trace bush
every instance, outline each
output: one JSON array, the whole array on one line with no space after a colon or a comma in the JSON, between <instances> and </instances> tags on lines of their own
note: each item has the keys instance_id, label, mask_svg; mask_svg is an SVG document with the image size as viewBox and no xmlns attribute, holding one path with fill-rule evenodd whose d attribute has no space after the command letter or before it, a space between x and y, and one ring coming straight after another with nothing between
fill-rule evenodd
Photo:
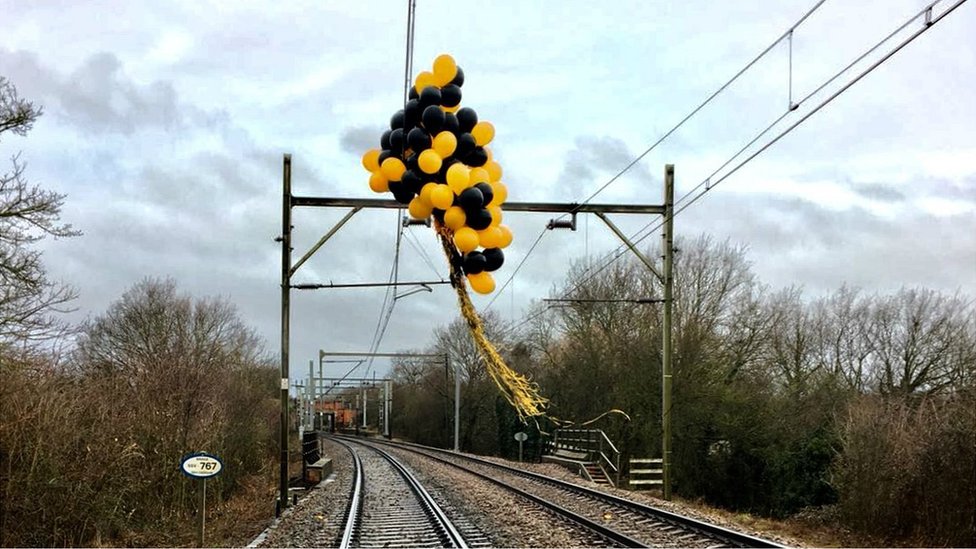
<instances>
[{"instance_id":1,"label":"bush","mask_svg":"<svg viewBox=\"0 0 976 549\"><path fill-rule=\"evenodd\" d=\"M215 512L242 487L253 494L255 479L271 479L276 448L277 372L260 359L256 338L239 321L233 308L221 301L195 300L177 295L172 282L147 281L130 290L103 315L84 328L72 369L43 357L16 360L0 352L0 544L5 546L116 545L180 545L192 538L200 483L180 473L180 458L189 452L203 450L223 457L225 472L208 483L208 508ZM266 501L253 503L270 509Z\"/></svg>"},{"instance_id":2,"label":"bush","mask_svg":"<svg viewBox=\"0 0 976 549\"><path fill-rule=\"evenodd\" d=\"M971 391L945 397L930 397L920 401L864 397L851 407L841 430L843 450L833 469L833 482L839 493L841 513L846 523L865 532L890 541L907 540L934 546L976 546L976 399Z\"/></svg>"}]
</instances>

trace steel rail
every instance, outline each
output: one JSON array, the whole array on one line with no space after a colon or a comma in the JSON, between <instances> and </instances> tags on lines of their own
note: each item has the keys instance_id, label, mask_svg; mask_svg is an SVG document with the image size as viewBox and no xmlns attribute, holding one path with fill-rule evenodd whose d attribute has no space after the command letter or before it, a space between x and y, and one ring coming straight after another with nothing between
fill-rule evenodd
<instances>
[{"instance_id":1,"label":"steel rail","mask_svg":"<svg viewBox=\"0 0 976 549\"><path fill-rule=\"evenodd\" d=\"M786 548L777 543L681 515L583 486L472 456L412 443L401 442L375 441L383 444L407 448L413 447L461 459L504 470L508 472L560 487L564 489L579 493L646 514L683 529L689 529L730 543L738 547ZM440 461L446 461L434 456L429 456Z\"/></svg>"},{"instance_id":2,"label":"steel rail","mask_svg":"<svg viewBox=\"0 0 976 549\"><path fill-rule=\"evenodd\" d=\"M364 474L361 460L358 454L348 443L336 441L346 448L351 454L354 466L354 480L351 492L344 531L339 546L340 549L349 549L351 545L352 536L359 519L362 502L362 490L364 482Z\"/></svg>"},{"instance_id":3,"label":"steel rail","mask_svg":"<svg viewBox=\"0 0 976 549\"><path fill-rule=\"evenodd\" d=\"M468 549L468 545L453 523L419 481L406 467L390 454L376 447L370 447L392 464L407 482L435 522L444 532L448 538L452 547L460 549Z\"/></svg>"},{"instance_id":4,"label":"steel rail","mask_svg":"<svg viewBox=\"0 0 976 549\"><path fill-rule=\"evenodd\" d=\"M484 474L464 467L456 463L434 456L411 450L426 457L462 470L486 481L490 482L533 502L589 530L622 547L645 548L647 545L626 535L587 518L561 506ZM404 448L404 445L391 443L384 441L372 440L369 442ZM442 452L454 455L458 454L441 450Z\"/></svg>"},{"instance_id":5,"label":"steel rail","mask_svg":"<svg viewBox=\"0 0 976 549\"><path fill-rule=\"evenodd\" d=\"M445 547L452 547L458 549L469 549L469 545L450 519L416 477L391 455L383 450L372 445L356 440L356 443L372 450L389 462L404 480L417 499ZM356 470L356 480L352 491L353 495L350 500L350 509L341 543L339 549L349 549L352 545L352 540L355 530L360 524L359 512L362 504L361 489L365 481L361 459L357 451L347 442L342 441L339 437L331 437L338 443L347 448L353 456Z\"/></svg>"}]
</instances>

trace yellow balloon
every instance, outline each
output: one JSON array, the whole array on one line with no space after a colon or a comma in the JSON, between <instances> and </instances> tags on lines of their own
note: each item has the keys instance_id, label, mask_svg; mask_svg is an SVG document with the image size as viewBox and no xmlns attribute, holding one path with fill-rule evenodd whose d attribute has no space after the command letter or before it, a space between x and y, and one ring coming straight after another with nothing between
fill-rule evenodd
<instances>
[{"instance_id":1,"label":"yellow balloon","mask_svg":"<svg viewBox=\"0 0 976 549\"><path fill-rule=\"evenodd\" d=\"M510 245L513 239L513 234L509 227L505 225L499 225L497 228L501 231L502 235L502 239L498 247L501 248L505 248Z\"/></svg>"},{"instance_id":2,"label":"yellow balloon","mask_svg":"<svg viewBox=\"0 0 976 549\"><path fill-rule=\"evenodd\" d=\"M475 141L478 146L484 146L491 142L495 134L494 126L490 122L484 121L479 121L472 129L470 133L474 137Z\"/></svg>"},{"instance_id":3,"label":"yellow balloon","mask_svg":"<svg viewBox=\"0 0 976 549\"><path fill-rule=\"evenodd\" d=\"M489 272L484 271L480 273L472 275L467 275L468 280L473 290L480 294L490 294L495 288L495 283L493 278Z\"/></svg>"},{"instance_id":4,"label":"yellow balloon","mask_svg":"<svg viewBox=\"0 0 976 549\"><path fill-rule=\"evenodd\" d=\"M431 203L434 207L442 210L446 210L452 206L454 198L454 194L448 186L444 184L437 184L435 188L430 191Z\"/></svg>"},{"instance_id":5,"label":"yellow balloon","mask_svg":"<svg viewBox=\"0 0 976 549\"><path fill-rule=\"evenodd\" d=\"M479 243L481 247L487 249L500 247L503 237L502 231L497 226L490 226L487 228L478 232L479 238Z\"/></svg>"},{"instance_id":6,"label":"yellow balloon","mask_svg":"<svg viewBox=\"0 0 976 549\"><path fill-rule=\"evenodd\" d=\"M380 153L380 149L370 149L362 157L362 164L365 169L370 172L375 172L381 168L378 162L378 158Z\"/></svg>"},{"instance_id":7,"label":"yellow balloon","mask_svg":"<svg viewBox=\"0 0 976 549\"><path fill-rule=\"evenodd\" d=\"M390 181L400 181L404 172L405 172L406 168L402 161L398 158L390 157L384 160L381 166L381 170L384 176Z\"/></svg>"},{"instance_id":8,"label":"yellow balloon","mask_svg":"<svg viewBox=\"0 0 976 549\"><path fill-rule=\"evenodd\" d=\"M432 149L442 158L447 158L455 152L457 144L457 138L451 131L442 131L436 135L432 141Z\"/></svg>"},{"instance_id":9,"label":"yellow balloon","mask_svg":"<svg viewBox=\"0 0 976 549\"><path fill-rule=\"evenodd\" d=\"M433 81L439 86L444 86L448 84L454 79L457 74L457 66L453 57L447 54L441 54L434 60L433 67Z\"/></svg>"},{"instance_id":10,"label":"yellow balloon","mask_svg":"<svg viewBox=\"0 0 976 549\"><path fill-rule=\"evenodd\" d=\"M492 182L501 180L502 175L502 170L501 165L494 161L490 161L485 164L485 168L488 172Z\"/></svg>"},{"instance_id":11,"label":"yellow balloon","mask_svg":"<svg viewBox=\"0 0 976 549\"><path fill-rule=\"evenodd\" d=\"M454 242L458 249L463 253L471 252L477 248L479 244L479 237L477 231L469 227L462 227L454 233Z\"/></svg>"},{"instance_id":12,"label":"yellow balloon","mask_svg":"<svg viewBox=\"0 0 976 549\"><path fill-rule=\"evenodd\" d=\"M491 215L491 221L490 226L496 227L501 224L503 217L503 213L501 207L497 206L490 206L486 209L488 209Z\"/></svg>"},{"instance_id":13,"label":"yellow balloon","mask_svg":"<svg viewBox=\"0 0 976 549\"><path fill-rule=\"evenodd\" d=\"M442 110L447 113L456 113L461 107L460 103L459 104L452 107L442 106L441 107Z\"/></svg>"},{"instance_id":14,"label":"yellow balloon","mask_svg":"<svg viewBox=\"0 0 976 549\"><path fill-rule=\"evenodd\" d=\"M489 175L487 171L482 167L477 167L470 170L470 183L472 186L478 183L485 182L489 182Z\"/></svg>"},{"instance_id":15,"label":"yellow balloon","mask_svg":"<svg viewBox=\"0 0 976 549\"><path fill-rule=\"evenodd\" d=\"M435 174L441 169L442 163L442 159L434 149L427 149L422 151L417 159L418 165L423 172L429 174Z\"/></svg>"},{"instance_id":16,"label":"yellow balloon","mask_svg":"<svg viewBox=\"0 0 976 549\"><path fill-rule=\"evenodd\" d=\"M415 219L427 219L432 213L433 206L424 202L419 196L415 196L410 202L408 208L409 215Z\"/></svg>"},{"instance_id":17,"label":"yellow balloon","mask_svg":"<svg viewBox=\"0 0 976 549\"><path fill-rule=\"evenodd\" d=\"M493 198L489 206L500 206L507 200L508 194L506 185L500 181L495 181L490 183L493 190Z\"/></svg>"},{"instance_id":18,"label":"yellow balloon","mask_svg":"<svg viewBox=\"0 0 976 549\"><path fill-rule=\"evenodd\" d=\"M432 86L436 86L433 73L427 71L423 71L416 77L415 84L415 88L418 93L422 92L426 87Z\"/></svg>"},{"instance_id":19,"label":"yellow balloon","mask_svg":"<svg viewBox=\"0 0 976 549\"><path fill-rule=\"evenodd\" d=\"M433 190L437 187L437 183L430 182L423 185L419 194L419 198L426 204L432 205L433 204L431 196Z\"/></svg>"},{"instance_id":20,"label":"yellow balloon","mask_svg":"<svg viewBox=\"0 0 976 549\"><path fill-rule=\"evenodd\" d=\"M456 231L465 226L466 222L466 215L463 209L458 206L452 206L447 209L444 215L444 222L446 226L452 230Z\"/></svg>"},{"instance_id":21,"label":"yellow balloon","mask_svg":"<svg viewBox=\"0 0 976 549\"><path fill-rule=\"evenodd\" d=\"M483 148L487 156L488 161L493 161L494 159L492 150L488 147L487 146Z\"/></svg>"},{"instance_id":22,"label":"yellow balloon","mask_svg":"<svg viewBox=\"0 0 976 549\"><path fill-rule=\"evenodd\" d=\"M468 187L470 183L469 167L460 162L458 162L450 166L447 171L446 176L447 183L454 193L460 195L462 191Z\"/></svg>"},{"instance_id":23,"label":"yellow balloon","mask_svg":"<svg viewBox=\"0 0 976 549\"><path fill-rule=\"evenodd\" d=\"M389 181L379 169L378 169L372 173L369 179L369 185L371 190L378 193L389 192Z\"/></svg>"}]
</instances>

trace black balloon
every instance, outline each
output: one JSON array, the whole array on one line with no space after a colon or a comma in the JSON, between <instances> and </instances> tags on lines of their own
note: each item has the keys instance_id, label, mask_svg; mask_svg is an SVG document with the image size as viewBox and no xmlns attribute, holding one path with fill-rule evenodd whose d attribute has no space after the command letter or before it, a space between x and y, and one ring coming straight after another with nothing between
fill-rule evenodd
<instances>
[{"instance_id":1,"label":"black balloon","mask_svg":"<svg viewBox=\"0 0 976 549\"><path fill-rule=\"evenodd\" d=\"M382 150L388 150L391 148L390 141L390 136L393 130L385 130L381 136L380 143Z\"/></svg>"},{"instance_id":2,"label":"black balloon","mask_svg":"<svg viewBox=\"0 0 976 549\"><path fill-rule=\"evenodd\" d=\"M444 221L445 210L434 208L432 213L435 218L438 222L443 223Z\"/></svg>"},{"instance_id":3,"label":"black balloon","mask_svg":"<svg viewBox=\"0 0 976 549\"><path fill-rule=\"evenodd\" d=\"M402 187L407 190L414 193L419 193L420 190L424 183L423 179L418 174L418 170L411 168L405 171L401 179Z\"/></svg>"},{"instance_id":4,"label":"black balloon","mask_svg":"<svg viewBox=\"0 0 976 549\"><path fill-rule=\"evenodd\" d=\"M469 107L463 107L457 111L456 115L459 122L461 131L464 132L470 132L478 122L478 118L475 110Z\"/></svg>"},{"instance_id":5,"label":"black balloon","mask_svg":"<svg viewBox=\"0 0 976 549\"><path fill-rule=\"evenodd\" d=\"M423 110L420 103L417 99L408 100L404 110L405 114L405 129L409 130L419 124Z\"/></svg>"},{"instance_id":6,"label":"black balloon","mask_svg":"<svg viewBox=\"0 0 976 549\"><path fill-rule=\"evenodd\" d=\"M454 107L461 103L462 93L460 87L454 84L450 84L441 89L441 100L440 104L446 107Z\"/></svg>"},{"instance_id":7,"label":"black balloon","mask_svg":"<svg viewBox=\"0 0 976 549\"><path fill-rule=\"evenodd\" d=\"M431 137L421 128L415 127L409 131L407 138L407 142L410 148L419 152L431 147Z\"/></svg>"},{"instance_id":8,"label":"black balloon","mask_svg":"<svg viewBox=\"0 0 976 549\"><path fill-rule=\"evenodd\" d=\"M502 250L498 248L491 248L484 250L483 255L486 260L485 270L490 272L496 270L502 266L504 262L504 254Z\"/></svg>"},{"instance_id":9,"label":"black balloon","mask_svg":"<svg viewBox=\"0 0 976 549\"><path fill-rule=\"evenodd\" d=\"M407 189L405 185L401 182L391 181L389 187L395 199L402 204L407 204L412 200L414 193Z\"/></svg>"},{"instance_id":10,"label":"black balloon","mask_svg":"<svg viewBox=\"0 0 976 549\"><path fill-rule=\"evenodd\" d=\"M480 190L483 196L483 204L486 208L490 204L494 197L493 190L490 184L485 182L481 182L476 184L473 188Z\"/></svg>"},{"instance_id":11,"label":"black balloon","mask_svg":"<svg viewBox=\"0 0 976 549\"><path fill-rule=\"evenodd\" d=\"M408 95L408 99L417 99L419 96L415 86L411 86Z\"/></svg>"},{"instance_id":12,"label":"black balloon","mask_svg":"<svg viewBox=\"0 0 976 549\"><path fill-rule=\"evenodd\" d=\"M398 154L402 152L405 146L404 141L404 137L402 128L397 128L391 132L390 139L390 150Z\"/></svg>"},{"instance_id":13,"label":"black balloon","mask_svg":"<svg viewBox=\"0 0 976 549\"><path fill-rule=\"evenodd\" d=\"M463 269L466 274L477 274L483 272L486 268L487 264L487 260L481 252L473 251L464 255L463 262Z\"/></svg>"},{"instance_id":14,"label":"black balloon","mask_svg":"<svg viewBox=\"0 0 976 549\"><path fill-rule=\"evenodd\" d=\"M383 161L388 158L393 157L394 155L391 150L385 149L380 152L380 153L378 157L378 164L382 165Z\"/></svg>"},{"instance_id":15,"label":"black balloon","mask_svg":"<svg viewBox=\"0 0 976 549\"><path fill-rule=\"evenodd\" d=\"M406 205L410 203L414 197L414 193L407 191L402 191L398 193L394 193L394 197L396 201L402 204Z\"/></svg>"},{"instance_id":16,"label":"black balloon","mask_svg":"<svg viewBox=\"0 0 976 549\"><path fill-rule=\"evenodd\" d=\"M486 209L483 208L467 214L466 224L473 229L480 231L490 226L492 219L490 212Z\"/></svg>"},{"instance_id":17,"label":"black balloon","mask_svg":"<svg viewBox=\"0 0 976 549\"><path fill-rule=\"evenodd\" d=\"M424 127L432 136L440 132L444 125L445 119L445 114L443 110L436 105L432 105L425 108L422 115L422 120Z\"/></svg>"},{"instance_id":18,"label":"black balloon","mask_svg":"<svg viewBox=\"0 0 976 549\"><path fill-rule=\"evenodd\" d=\"M487 163L488 159L487 152L481 147L475 147L475 149L465 156L463 160L469 167L482 167Z\"/></svg>"},{"instance_id":19,"label":"black balloon","mask_svg":"<svg viewBox=\"0 0 976 549\"><path fill-rule=\"evenodd\" d=\"M461 134L459 121L454 113L445 113L445 118L442 130L452 132L457 138Z\"/></svg>"},{"instance_id":20,"label":"black balloon","mask_svg":"<svg viewBox=\"0 0 976 549\"><path fill-rule=\"evenodd\" d=\"M484 198L482 192L477 188L471 187L464 190L459 196L459 201L462 208L467 212L475 212L481 209L484 205Z\"/></svg>"},{"instance_id":21,"label":"black balloon","mask_svg":"<svg viewBox=\"0 0 976 549\"><path fill-rule=\"evenodd\" d=\"M463 86L464 80L464 74L462 68L459 66L457 66L457 72L455 77L450 83L459 87Z\"/></svg>"},{"instance_id":22,"label":"black balloon","mask_svg":"<svg viewBox=\"0 0 976 549\"><path fill-rule=\"evenodd\" d=\"M429 86L424 88L420 94L419 100L421 105L425 107L433 105L439 105L441 101L441 90L435 86Z\"/></svg>"},{"instance_id":23,"label":"black balloon","mask_svg":"<svg viewBox=\"0 0 976 549\"><path fill-rule=\"evenodd\" d=\"M403 109L399 110L391 117L390 124L391 129L403 128L405 116Z\"/></svg>"},{"instance_id":24,"label":"black balloon","mask_svg":"<svg viewBox=\"0 0 976 549\"><path fill-rule=\"evenodd\" d=\"M465 159L477 146L474 137L469 133L462 133L457 140L457 145L453 157L460 159Z\"/></svg>"}]
</instances>

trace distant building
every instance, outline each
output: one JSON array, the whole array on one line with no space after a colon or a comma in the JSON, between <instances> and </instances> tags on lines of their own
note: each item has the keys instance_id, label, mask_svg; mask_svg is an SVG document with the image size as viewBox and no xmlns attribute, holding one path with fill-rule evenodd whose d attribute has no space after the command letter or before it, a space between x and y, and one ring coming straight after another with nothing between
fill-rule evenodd
<instances>
[{"instance_id":1,"label":"distant building","mask_svg":"<svg viewBox=\"0 0 976 549\"><path fill-rule=\"evenodd\" d=\"M346 403L339 399L330 401L320 401L315 404L316 429L328 430L349 428L351 429L356 427L358 415L356 410L348 406ZM330 423L321 424L320 421L327 421Z\"/></svg>"}]
</instances>

